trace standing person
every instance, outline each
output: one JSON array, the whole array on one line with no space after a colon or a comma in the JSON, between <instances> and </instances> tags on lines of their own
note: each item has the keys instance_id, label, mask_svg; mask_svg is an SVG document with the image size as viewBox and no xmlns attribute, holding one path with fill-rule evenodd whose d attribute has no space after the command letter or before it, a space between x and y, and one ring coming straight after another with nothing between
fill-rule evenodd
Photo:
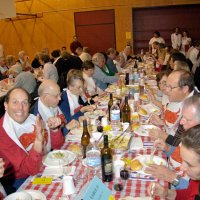
<instances>
[{"instance_id":1,"label":"standing person","mask_svg":"<svg viewBox=\"0 0 200 200\"><path fill-rule=\"evenodd\" d=\"M78 39L76 35L73 36L73 41L70 45L70 49L72 53L72 54L77 55L76 50L79 46L80 47L83 48L82 44L78 41Z\"/></svg>"},{"instance_id":2,"label":"standing person","mask_svg":"<svg viewBox=\"0 0 200 200\"><path fill-rule=\"evenodd\" d=\"M179 34L179 29L177 26L175 29L175 32L171 34L171 41L173 49L180 50L182 37L180 33Z\"/></svg>"},{"instance_id":3,"label":"standing person","mask_svg":"<svg viewBox=\"0 0 200 200\"><path fill-rule=\"evenodd\" d=\"M191 43L191 38L189 36L187 31L183 31L183 34L181 42L181 51L185 56L188 51L190 47Z\"/></svg>"},{"instance_id":4,"label":"standing person","mask_svg":"<svg viewBox=\"0 0 200 200\"><path fill-rule=\"evenodd\" d=\"M153 33L153 37L150 39L149 44L149 53L154 54L156 53L156 49L154 49L153 44L155 42L162 43L160 44L165 44L165 40L161 37L160 32L156 31Z\"/></svg>"}]
</instances>

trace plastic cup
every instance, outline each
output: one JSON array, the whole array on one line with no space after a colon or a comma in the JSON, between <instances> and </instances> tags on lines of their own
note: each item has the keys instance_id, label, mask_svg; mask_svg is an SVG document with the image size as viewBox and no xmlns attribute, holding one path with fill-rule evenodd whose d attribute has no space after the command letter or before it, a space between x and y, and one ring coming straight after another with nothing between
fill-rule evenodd
<instances>
[{"instance_id":1,"label":"plastic cup","mask_svg":"<svg viewBox=\"0 0 200 200\"><path fill-rule=\"evenodd\" d=\"M119 95L121 94L121 89L116 89L116 94Z\"/></svg>"},{"instance_id":2,"label":"plastic cup","mask_svg":"<svg viewBox=\"0 0 200 200\"><path fill-rule=\"evenodd\" d=\"M75 188L73 178L72 176L64 176L63 179L63 194L66 195L70 195L75 193Z\"/></svg>"}]
</instances>

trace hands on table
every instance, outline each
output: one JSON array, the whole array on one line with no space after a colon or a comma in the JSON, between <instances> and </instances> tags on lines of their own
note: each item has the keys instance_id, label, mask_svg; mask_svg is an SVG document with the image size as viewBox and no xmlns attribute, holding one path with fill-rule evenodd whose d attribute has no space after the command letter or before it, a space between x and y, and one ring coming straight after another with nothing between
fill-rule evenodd
<instances>
[{"instance_id":1,"label":"hands on table","mask_svg":"<svg viewBox=\"0 0 200 200\"><path fill-rule=\"evenodd\" d=\"M66 123L66 127L68 130L72 130L71 129L79 127L79 125L80 125L78 121L74 119L72 119L67 125Z\"/></svg>"},{"instance_id":2,"label":"hands on table","mask_svg":"<svg viewBox=\"0 0 200 200\"><path fill-rule=\"evenodd\" d=\"M177 177L176 173L172 171L165 166L163 165L159 165L153 164L151 165L145 169L145 173L151 174L153 178L156 178L161 180L166 181L170 183L173 183L173 180Z\"/></svg>"},{"instance_id":3,"label":"hands on table","mask_svg":"<svg viewBox=\"0 0 200 200\"><path fill-rule=\"evenodd\" d=\"M158 183L151 183L147 189L147 193L152 197L153 200L154 198L154 197L158 196L163 198L167 198L169 200L175 200L176 196L176 192L175 190L171 190L162 186Z\"/></svg>"},{"instance_id":4,"label":"hands on table","mask_svg":"<svg viewBox=\"0 0 200 200\"><path fill-rule=\"evenodd\" d=\"M164 125L164 121L157 115L155 115L153 114L150 119L150 122L155 125L158 126L163 126Z\"/></svg>"},{"instance_id":5,"label":"hands on table","mask_svg":"<svg viewBox=\"0 0 200 200\"><path fill-rule=\"evenodd\" d=\"M149 136L153 139L151 140L155 140L154 141L158 139L163 139L161 140L165 141L168 135L167 133L159 129L151 129L149 132Z\"/></svg>"}]
</instances>

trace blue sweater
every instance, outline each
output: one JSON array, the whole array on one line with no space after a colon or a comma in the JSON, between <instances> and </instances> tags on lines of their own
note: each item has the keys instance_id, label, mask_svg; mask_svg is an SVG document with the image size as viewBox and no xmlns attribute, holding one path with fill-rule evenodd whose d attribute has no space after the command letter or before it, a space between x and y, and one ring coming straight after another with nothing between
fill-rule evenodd
<instances>
[{"instance_id":1,"label":"blue sweater","mask_svg":"<svg viewBox=\"0 0 200 200\"><path fill-rule=\"evenodd\" d=\"M67 121L68 122L69 122L73 119L78 120L79 117L84 115L83 114L81 111L80 111L76 113L73 115L71 115L70 111L70 107L68 97L66 91L63 91L61 95L61 100L59 106L59 107L63 113Z\"/></svg>"}]
</instances>

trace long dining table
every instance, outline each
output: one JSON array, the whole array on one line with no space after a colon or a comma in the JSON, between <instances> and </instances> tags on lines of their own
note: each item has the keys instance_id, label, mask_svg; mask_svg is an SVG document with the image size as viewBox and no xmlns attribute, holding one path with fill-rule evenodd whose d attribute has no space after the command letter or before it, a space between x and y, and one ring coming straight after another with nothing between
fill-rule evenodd
<instances>
[{"instance_id":1,"label":"long dining table","mask_svg":"<svg viewBox=\"0 0 200 200\"><path fill-rule=\"evenodd\" d=\"M139 177L134 178L130 177L127 181L123 181L123 191L116 191L114 188L115 181L107 182L103 182L112 192L112 194L115 198L117 200L121 198L129 196L134 197L144 197L148 196L147 189L151 182L156 181L167 187L169 183L154 179L143 179ZM62 199L63 187L62 181L54 181L50 184L33 184L32 182L34 177L30 176L23 184L19 189L19 191L24 190L38 190L45 194L47 200L57 200ZM76 199L76 197L80 192L84 185L85 186L88 181L87 174L87 168L78 156L73 162L68 165L77 167L76 168L74 176L74 181L76 189L76 194L72 195L72 199ZM141 137L143 143L143 147L139 149L129 149L122 153L122 158L127 158L132 160L139 155L150 155L154 149L153 148L153 142L150 137L146 136L139 136L132 131L132 141L133 143L135 138ZM80 145L80 142L68 140L67 136L65 142L62 148L64 150L70 150L71 145L75 144ZM166 158L162 151L156 151L155 155L160 157L166 160ZM44 164L38 174L42 174L45 168Z\"/></svg>"},{"instance_id":2,"label":"long dining table","mask_svg":"<svg viewBox=\"0 0 200 200\"><path fill-rule=\"evenodd\" d=\"M147 191L147 189L151 181L138 179L139 180L135 179L134 180L130 178L129 180L124 181L124 188L123 190L119 192L114 190L114 181L108 182L110 183L104 182L111 191L116 200L126 196L137 197L143 197L148 196ZM19 191L22 190L38 190L45 194L47 200L57 200L62 199L62 181L57 181L47 185L45 184L38 185L32 183L33 177L30 176L19 189ZM75 180L76 194L73 195L73 196L75 200L75 197L80 191L87 182L87 167L84 166L82 161L81 160L77 158L77 159L69 165L71 166L75 166L76 167L75 174ZM129 150L123 153L123 157L126 158L133 159L138 155L146 155L146 154L150 155L153 149L151 145L151 141L149 137L142 137L142 140L144 144L148 144L148 145L141 149L137 150ZM64 150L70 149L71 144L78 144L80 143L65 140L66 141L62 148ZM156 155L157 155L165 159L166 159L163 153L161 152L156 152L155 156ZM45 168L43 165L39 174L42 174ZM167 184L161 181L160 180L161 184Z\"/></svg>"}]
</instances>

